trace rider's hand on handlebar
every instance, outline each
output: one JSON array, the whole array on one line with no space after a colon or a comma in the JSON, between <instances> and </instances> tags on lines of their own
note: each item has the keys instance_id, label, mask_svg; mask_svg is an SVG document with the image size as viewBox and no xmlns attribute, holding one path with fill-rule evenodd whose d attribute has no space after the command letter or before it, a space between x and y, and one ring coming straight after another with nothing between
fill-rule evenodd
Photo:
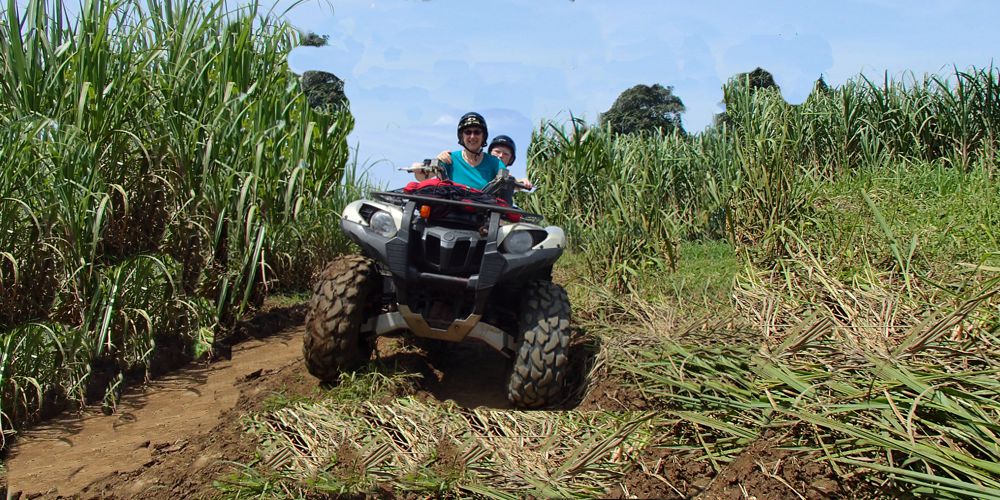
<instances>
[{"instance_id":1,"label":"rider's hand on handlebar","mask_svg":"<svg viewBox=\"0 0 1000 500\"><path fill-rule=\"evenodd\" d=\"M446 150L439 153L436 158L442 163L449 165L452 163L451 158L451 152Z\"/></svg>"},{"instance_id":2,"label":"rider's hand on handlebar","mask_svg":"<svg viewBox=\"0 0 1000 500\"><path fill-rule=\"evenodd\" d=\"M534 187L528 178L524 178L520 179L516 179L516 187L520 189L526 190L530 190Z\"/></svg>"},{"instance_id":3,"label":"rider's hand on handlebar","mask_svg":"<svg viewBox=\"0 0 1000 500\"><path fill-rule=\"evenodd\" d=\"M417 181L423 181L429 178L437 176L437 173L432 169L427 167L424 162L414 162L411 166L409 170L413 172Z\"/></svg>"}]
</instances>

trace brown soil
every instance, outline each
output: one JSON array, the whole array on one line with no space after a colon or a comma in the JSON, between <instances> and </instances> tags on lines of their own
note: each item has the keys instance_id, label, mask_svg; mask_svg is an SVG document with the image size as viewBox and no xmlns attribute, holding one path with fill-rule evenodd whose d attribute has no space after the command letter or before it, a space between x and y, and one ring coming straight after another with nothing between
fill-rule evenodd
<instances>
[{"instance_id":1,"label":"brown soil","mask_svg":"<svg viewBox=\"0 0 1000 500\"><path fill-rule=\"evenodd\" d=\"M429 342L421 340L416 342L422 349L410 350L405 355L411 358L406 370L411 373L420 373L423 377L420 383L418 394L440 401L451 400L460 407L471 408L481 407L499 409L510 409L511 405L506 396L507 359L485 344L470 342L457 344ZM385 356L385 351L393 352L393 345L407 345L395 339L379 339L388 341L379 345L380 356L388 363L401 356L399 352Z\"/></svg>"},{"instance_id":2,"label":"brown soil","mask_svg":"<svg viewBox=\"0 0 1000 500\"><path fill-rule=\"evenodd\" d=\"M764 499L790 499L878 498L883 496L871 486L854 478L839 478L827 463L819 460L815 453L802 453L780 448L776 445L777 439L765 439L756 440L731 462L722 465L720 473L715 473L711 465L704 459L696 461L685 455L663 448L650 447L631 472L624 477L620 484L609 491L609 496L616 498L661 498L674 499L693 498L709 500Z\"/></svg>"},{"instance_id":3,"label":"brown soil","mask_svg":"<svg viewBox=\"0 0 1000 500\"><path fill-rule=\"evenodd\" d=\"M707 463L686 459L666 449L650 447L634 468L622 479L621 484L611 489L609 496L615 498L692 498L705 489L715 474Z\"/></svg>"},{"instance_id":4,"label":"brown soil","mask_svg":"<svg viewBox=\"0 0 1000 500\"><path fill-rule=\"evenodd\" d=\"M657 410L656 405L648 401L642 393L620 379L605 376L591 382L585 396L577 409L588 411L636 411Z\"/></svg>"},{"instance_id":5,"label":"brown soil","mask_svg":"<svg viewBox=\"0 0 1000 500\"><path fill-rule=\"evenodd\" d=\"M701 496L707 499L734 499L745 498L747 494L761 498L786 499L811 498L821 499L832 498L857 498L857 491L850 491L849 485L839 481L828 463L816 461L816 454L802 454L778 448L774 440L762 439L751 444L734 460L721 470Z\"/></svg>"},{"instance_id":6,"label":"brown soil","mask_svg":"<svg viewBox=\"0 0 1000 500\"><path fill-rule=\"evenodd\" d=\"M13 447L6 465L9 492L14 496L35 497L78 496L84 498L167 498L212 496L212 480L229 467L220 461L246 461L253 457L255 445L242 436L239 420L243 412L259 406L276 387L292 393L307 394L318 386L305 372L301 360L301 329L287 329L263 338L254 338L278 329L277 324L301 319L301 314L279 315L269 314L247 325L246 340L232 349L232 359L191 365L173 374L126 392L113 415L105 416L99 408L88 408L77 415L64 415L24 432Z\"/></svg>"},{"instance_id":7,"label":"brown soil","mask_svg":"<svg viewBox=\"0 0 1000 500\"><path fill-rule=\"evenodd\" d=\"M406 357L403 368L410 373L420 373L422 377L418 393L439 401L451 400L462 408L476 408L511 409L512 405L507 398L507 384L512 362L483 343L469 342L457 344L420 339L412 341L401 341L397 339L379 339L379 352L384 363L394 363ZM568 391L566 399L553 404L550 410L576 410L588 391L587 375L593 365L600 346L593 340L584 336L583 332L573 330L569 347L569 356L571 363L566 379ZM418 349L407 349L410 344L416 345Z\"/></svg>"}]
</instances>

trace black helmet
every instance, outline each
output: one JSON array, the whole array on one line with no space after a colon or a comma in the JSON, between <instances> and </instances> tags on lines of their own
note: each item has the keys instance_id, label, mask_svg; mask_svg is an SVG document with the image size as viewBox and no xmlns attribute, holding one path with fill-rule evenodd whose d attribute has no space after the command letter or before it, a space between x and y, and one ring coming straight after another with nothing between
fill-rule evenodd
<instances>
[{"instance_id":1,"label":"black helmet","mask_svg":"<svg viewBox=\"0 0 1000 500\"><path fill-rule=\"evenodd\" d=\"M483 138L483 144L488 138L488 130L486 122L481 114L474 112L470 112L463 115L460 119L458 124L457 133L458 143L464 147L462 139L462 131L466 128L474 126L482 128L484 137Z\"/></svg>"},{"instance_id":2,"label":"black helmet","mask_svg":"<svg viewBox=\"0 0 1000 500\"><path fill-rule=\"evenodd\" d=\"M516 156L516 148L515 143L509 136L505 135L499 135L491 141L486 151L491 153L495 146L503 146L509 148L511 152L511 163L515 162Z\"/></svg>"}]
</instances>

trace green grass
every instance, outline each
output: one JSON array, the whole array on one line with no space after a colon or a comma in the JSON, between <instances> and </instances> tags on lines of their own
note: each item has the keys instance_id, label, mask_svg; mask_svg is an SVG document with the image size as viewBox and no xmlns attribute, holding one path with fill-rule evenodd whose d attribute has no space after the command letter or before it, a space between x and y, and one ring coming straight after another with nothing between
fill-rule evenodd
<instances>
[{"instance_id":1,"label":"green grass","mask_svg":"<svg viewBox=\"0 0 1000 500\"><path fill-rule=\"evenodd\" d=\"M233 7L218 2L98 1L85 3L72 17L62 1L7 2L0 10L0 154L4 159L0 191L0 427L4 434L16 424L30 419L46 391L82 401L92 361L129 370L145 368L158 338L183 338L196 356L206 351L208 343L226 336L237 320L260 305L268 290L305 290L315 267L349 248L333 221L346 201L357 196L364 183L348 159L347 136L354 124L349 112L326 114L310 109L286 58L299 39L298 31L257 2Z\"/></svg>"},{"instance_id":2,"label":"green grass","mask_svg":"<svg viewBox=\"0 0 1000 500\"><path fill-rule=\"evenodd\" d=\"M650 277L646 286L650 298L658 296L667 297L682 307L691 306L717 311L720 315L724 315L730 303L734 279L740 267L740 262L731 245L723 240L681 242L678 253L679 257L676 268L673 272Z\"/></svg>"},{"instance_id":3,"label":"green grass","mask_svg":"<svg viewBox=\"0 0 1000 500\"><path fill-rule=\"evenodd\" d=\"M268 295L267 306L278 308L284 308L302 305L308 303L311 297L311 292L304 290L303 291L293 292L281 292Z\"/></svg>"},{"instance_id":4,"label":"green grass","mask_svg":"<svg viewBox=\"0 0 1000 500\"><path fill-rule=\"evenodd\" d=\"M885 267L884 258L892 253L890 247L894 243L898 245L905 260L911 261L911 272L940 279L958 279L977 264L995 268L1000 261L1000 197L996 181L989 172L979 168L967 173L939 164L899 164L892 170L863 171L851 176L845 176L823 187L813 219L801 236L821 258L830 257L830 270L838 269L845 278L862 272L866 266ZM864 199L868 195L887 225L883 229Z\"/></svg>"}]
</instances>

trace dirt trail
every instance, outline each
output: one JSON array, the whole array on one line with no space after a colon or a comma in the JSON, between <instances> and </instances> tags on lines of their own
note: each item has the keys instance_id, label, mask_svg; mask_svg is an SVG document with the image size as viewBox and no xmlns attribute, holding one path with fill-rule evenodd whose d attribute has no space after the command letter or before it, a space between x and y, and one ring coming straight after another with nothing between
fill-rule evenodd
<instances>
[{"instance_id":1,"label":"dirt trail","mask_svg":"<svg viewBox=\"0 0 1000 500\"><path fill-rule=\"evenodd\" d=\"M49 496L77 494L94 481L114 473L124 473L152 465L159 455L180 451L195 437L217 427L223 413L235 407L242 391L239 382L269 370L279 370L286 366L301 362L301 329L290 329L264 339L251 339L233 348L232 359L188 367L124 395L115 414L106 417L97 409L88 409L82 416L74 415L63 416L26 431L14 446L8 463L8 491L29 496L40 493Z\"/></svg>"},{"instance_id":2,"label":"dirt trail","mask_svg":"<svg viewBox=\"0 0 1000 500\"><path fill-rule=\"evenodd\" d=\"M270 395L281 391L285 396L308 395L318 390L319 383L307 373L301 358L302 315L287 315L283 320L266 319L260 324L247 324L245 334L251 338L233 347L231 359L207 364L194 364L125 393L114 415L105 415L97 408L89 408L81 415L65 415L23 432L13 447L8 461L8 491L23 498L69 496L88 498L166 498L215 496L212 480L233 469L223 461L249 462L257 446L242 434L241 415L259 409ZM398 338L380 338L376 362L422 376L415 389L431 399L450 400L464 407L510 408L505 394L507 361L483 344L438 345L430 354Z\"/></svg>"},{"instance_id":3,"label":"dirt trail","mask_svg":"<svg viewBox=\"0 0 1000 500\"><path fill-rule=\"evenodd\" d=\"M243 433L242 417L249 412L262 411L271 395L319 397L319 383L307 373L301 357L302 318L248 326L245 333L251 338L233 348L231 360L190 366L125 394L114 415L104 416L99 409L55 419L22 434L7 463L9 492L16 498L56 497L173 499L178 498L213 498L219 494L212 481L226 478L235 471L233 463L250 463L255 457L257 442ZM718 474L703 462L693 463L665 448L645 450L636 467L617 485L609 485L609 497L712 498L743 498L744 488L767 493L767 498L850 498L849 490L833 479L830 471L761 443L748 447L744 454ZM421 374L413 391L430 399L451 400L464 407L510 408L505 395L507 361L487 347L477 344L423 345L396 338L379 338L376 361L386 370ZM586 411L656 410L626 386L609 380L597 380L582 403L566 407ZM767 457L768 472L758 466Z\"/></svg>"}]
</instances>

